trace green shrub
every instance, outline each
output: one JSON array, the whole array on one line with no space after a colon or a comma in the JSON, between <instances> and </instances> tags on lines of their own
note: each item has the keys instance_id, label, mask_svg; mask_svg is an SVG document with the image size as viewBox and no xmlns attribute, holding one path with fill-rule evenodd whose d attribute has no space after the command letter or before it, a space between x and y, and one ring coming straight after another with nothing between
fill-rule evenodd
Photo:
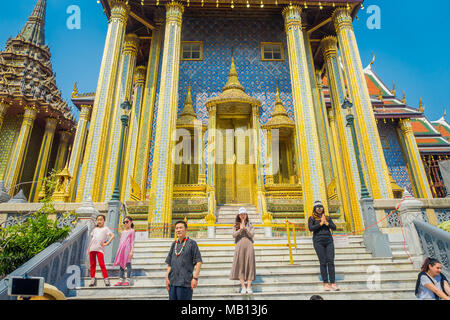
<instances>
[{"instance_id":1,"label":"green shrub","mask_svg":"<svg viewBox=\"0 0 450 320\"><path fill-rule=\"evenodd\" d=\"M48 215L55 215L56 212L51 199L55 183L55 176L53 171L48 179L44 179L43 186L45 192L45 196L42 201L43 205L40 210L30 215L27 220L15 225L5 228L0 228L0 275L4 276L10 273L32 258L47 247L54 243L62 240L67 237L73 226L58 227L58 221L50 219ZM74 215L74 212L64 214L63 218Z\"/></svg>"},{"instance_id":2,"label":"green shrub","mask_svg":"<svg viewBox=\"0 0 450 320\"><path fill-rule=\"evenodd\" d=\"M450 233L450 220L442 223L438 226L439 228L444 230Z\"/></svg>"}]
</instances>

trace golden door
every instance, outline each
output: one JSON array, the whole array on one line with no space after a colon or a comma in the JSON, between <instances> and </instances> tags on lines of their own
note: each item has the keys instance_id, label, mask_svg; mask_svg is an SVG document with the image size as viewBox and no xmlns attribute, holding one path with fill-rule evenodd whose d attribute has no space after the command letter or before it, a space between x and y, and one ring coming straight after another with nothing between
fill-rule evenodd
<instances>
[{"instance_id":1,"label":"golden door","mask_svg":"<svg viewBox=\"0 0 450 320\"><path fill-rule=\"evenodd\" d=\"M251 146L251 141L249 137L251 132L248 128L249 123L249 119L218 119L217 123L216 144L216 195L218 204L244 203L247 204L254 203L254 187L256 184L256 180L255 166L250 163L249 151Z\"/></svg>"}]
</instances>

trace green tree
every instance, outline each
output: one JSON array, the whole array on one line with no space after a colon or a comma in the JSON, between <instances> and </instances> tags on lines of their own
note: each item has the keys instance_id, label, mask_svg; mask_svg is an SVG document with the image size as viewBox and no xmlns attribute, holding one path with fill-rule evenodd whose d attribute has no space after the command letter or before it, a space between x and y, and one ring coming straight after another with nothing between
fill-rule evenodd
<instances>
[{"instance_id":1,"label":"green tree","mask_svg":"<svg viewBox=\"0 0 450 320\"><path fill-rule=\"evenodd\" d=\"M62 240L68 236L74 224L67 226L58 226L59 222L57 219L53 220L49 216L57 214L51 199L51 198L57 184L56 177L56 171L52 171L49 177L45 178L42 184L42 192L44 196L41 201L43 205L40 210L32 214L22 222L6 228L0 228L0 275L4 276L12 272L43 250L54 243ZM76 219L74 211L63 214L63 219L72 216Z\"/></svg>"}]
</instances>

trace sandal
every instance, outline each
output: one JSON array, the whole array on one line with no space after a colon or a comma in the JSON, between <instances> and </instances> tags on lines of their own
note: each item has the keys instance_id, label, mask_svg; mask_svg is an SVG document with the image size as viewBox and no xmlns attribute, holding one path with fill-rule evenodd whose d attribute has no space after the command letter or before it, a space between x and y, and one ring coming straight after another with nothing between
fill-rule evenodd
<instances>
[{"instance_id":1,"label":"sandal","mask_svg":"<svg viewBox=\"0 0 450 320\"><path fill-rule=\"evenodd\" d=\"M95 287L97 283L96 278L91 278L91 280L89 284L89 287Z\"/></svg>"},{"instance_id":2,"label":"sandal","mask_svg":"<svg viewBox=\"0 0 450 320\"><path fill-rule=\"evenodd\" d=\"M332 290L335 291L340 291L340 290L339 286L338 288L336 284L332 284L331 287Z\"/></svg>"},{"instance_id":3,"label":"sandal","mask_svg":"<svg viewBox=\"0 0 450 320\"><path fill-rule=\"evenodd\" d=\"M104 280L105 286L109 287L110 286L110 282L108 278L107 278L105 279Z\"/></svg>"},{"instance_id":4,"label":"sandal","mask_svg":"<svg viewBox=\"0 0 450 320\"><path fill-rule=\"evenodd\" d=\"M113 286L121 286L124 284L120 281L118 282Z\"/></svg>"},{"instance_id":5,"label":"sandal","mask_svg":"<svg viewBox=\"0 0 450 320\"><path fill-rule=\"evenodd\" d=\"M331 289L328 283L327 283L325 284L324 285L324 290L326 291L330 291Z\"/></svg>"}]
</instances>

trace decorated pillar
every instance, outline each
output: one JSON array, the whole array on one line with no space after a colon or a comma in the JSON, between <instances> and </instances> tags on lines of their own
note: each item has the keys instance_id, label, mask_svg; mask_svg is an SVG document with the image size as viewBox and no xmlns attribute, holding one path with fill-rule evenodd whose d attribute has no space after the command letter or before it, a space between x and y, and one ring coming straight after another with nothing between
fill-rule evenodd
<instances>
[{"instance_id":1,"label":"decorated pillar","mask_svg":"<svg viewBox=\"0 0 450 320\"><path fill-rule=\"evenodd\" d=\"M357 129L359 133L361 152L364 158L364 163L368 176L368 180L371 192L371 196L375 199L388 198L393 198L388 169L384 156L381 143L364 74L358 47L353 29L351 16L346 8L337 8L333 14L332 18L334 22L337 34L349 90L351 100L354 106Z\"/></svg>"},{"instance_id":2,"label":"decorated pillar","mask_svg":"<svg viewBox=\"0 0 450 320\"><path fill-rule=\"evenodd\" d=\"M213 216L215 222L216 212L215 184L215 174L216 152L216 146L215 137L217 132L216 127L216 120L217 106L213 105L208 108L209 115L208 120L208 130L207 153L207 186L208 208L208 216L212 218Z\"/></svg>"},{"instance_id":3,"label":"decorated pillar","mask_svg":"<svg viewBox=\"0 0 450 320\"><path fill-rule=\"evenodd\" d=\"M349 222L353 221L353 228L356 230L363 230L359 203L360 193L358 188L360 184L358 174L358 172L350 128L346 126L346 117L341 106L345 98L345 88L338 59L338 54L337 41L336 37L330 36L324 38L321 43L324 57L331 99L332 108L335 115L336 127L336 132L334 141L335 148L339 155L337 163L341 168L341 173L342 181L347 188L341 190L346 192L345 199L341 199L345 204L346 213L352 217Z\"/></svg>"},{"instance_id":4,"label":"decorated pillar","mask_svg":"<svg viewBox=\"0 0 450 320\"><path fill-rule=\"evenodd\" d=\"M195 127L196 133L194 136L194 139L197 139L197 155L198 153L197 160L198 170L197 175L198 173L198 179L197 184L204 185L206 184L205 166L204 147L204 127L201 121L196 121Z\"/></svg>"},{"instance_id":5,"label":"decorated pillar","mask_svg":"<svg viewBox=\"0 0 450 320\"><path fill-rule=\"evenodd\" d=\"M63 169L66 163L69 149L69 141L71 136L71 132L67 131L60 131L59 133L60 137L58 149L55 164L55 171L59 171Z\"/></svg>"},{"instance_id":6,"label":"decorated pillar","mask_svg":"<svg viewBox=\"0 0 450 320\"><path fill-rule=\"evenodd\" d=\"M122 124L121 119L122 113L121 104L127 100L131 103L131 98L133 86L133 79L135 74L138 46L139 48L139 39L137 35L133 34L128 34L125 38L124 47L120 61L119 76L116 86L116 92L113 104L111 123L110 129L108 133L109 135L105 160L103 184L101 198L102 202L110 199L112 195L116 179L117 168L120 143L120 139ZM122 176L126 171L121 169L119 172Z\"/></svg>"},{"instance_id":7,"label":"decorated pillar","mask_svg":"<svg viewBox=\"0 0 450 320\"><path fill-rule=\"evenodd\" d=\"M9 191L8 192L12 197L15 192L15 185L19 182L22 172L23 167L25 160L33 126L37 115L37 109L34 107L25 107L25 110L21 127L18 138L16 140L9 159L7 168L4 176L5 186Z\"/></svg>"},{"instance_id":8,"label":"decorated pillar","mask_svg":"<svg viewBox=\"0 0 450 320\"><path fill-rule=\"evenodd\" d=\"M431 191L424 168L411 125L410 119L402 119L399 121L400 127L400 135L402 139L407 152L406 156L410 169L417 194L416 197L419 198L433 198Z\"/></svg>"},{"instance_id":9,"label":"decorated pillar","mask_svg":"<svg viewBox=\"0 0 450 320\"><path fill-rule=\"evenodd\" d=\"M136 163L134 167L133 177L140 186L141 190L141 200L144 200L147 192L148 168L149 164L150 148L152 133L153 116L156 96L157 82L160 58L162 33L163 31L161 26L163 21L159 16L155 17L156 28L152 32L152 37L145 84L142 109L140 119L136 155Z\"/></svg>"},{"instance_id":10,"label":"decorated pillar","mask_svg":"<svg viewBox=\"0 0 450 320\"><path fill-rule=\"evenodd\" d=\"M303 33L304 37L306 52L306 58L309 74L309 79L311 86L314 111L318 137L320 146L320 150L323 167L323 173L326 185L329 185L335 175L333 169L330 153L331 150L329 140L331 140L327 118L326 104L321 104L316 79L316 71L314 65L314 61L311 47L308 34L304 31Z\"/></svg>"},{"instance_id":11,"label":"decorated pillar","mask_svg":"<svg viewBox=\"0 0 450 320\"><path fill-rule=\"evenodd\" d=\"M0 103L0 129L1 129L4 119L5 116L10 105L8 102L2 101Z\"/></svg>"},{"instance_id":12,"label":"decorated pillar","mask_svg":"<svg viewBox=\"0 0 450 320\"><path fill-rule=\"evenodd\" d=\"M328 207L326 190L321 158L319 140L317 133L317 126L315 118L311 86L310 82L309 71L307 65L305 45L302 29L301 12L301 7L292 5L285 8L283 12L287 37L291 82L293 97L293 106L295 118L296 146L296 158L301 174L303 193L303 202L305 215L305 219L311 216L313 207L314 201L321 200L325 208L325 212L328 212Z\"/></svg>"},{"instance_id":13,"label":"decorated pillar","mask_svg":"<svg viewBox=\"0 0 450 320\"><path fill-rule=\"evenodd\" d=\"M179 68L181 44L181 37L182 15L184 11L184 7L178 2L171 2L166 5L166 20L164 46L162 65L156 129L154 154L149 206L149 224L151 237L171 237L173 183L174 165L172 159L173 148L175 143L174 138L174 131L176 127L176 123L178 104Z\"/></svg>"},{"instance_id":14,"label":"decorated pillar","mask_svg":"<svg viewBox=\"0 0 450 320\"><path fill-rule=\"evenodd\" d=\"M126 200L130 200L131 185L131 181L133 174L134 165L136 161L136 149L138 141L139 119L141 113L146 73L146 69L143 65L136 68L135 77L135 82L133 98L133 103L130 118L130 122L128 132L128 138L125 151L125 160L123 168L122 186L121 199Z\"/></svg>"},{"instance_id":15,"label":"decorated pillar","mask_svg":"<svg viewBox=\"0 0 450 320\"><path fill-rule=\"evenodd\" d=\"M53 144L53 141L58 120L54 118L47 118L46 123L45 130L36 166L31 187L29 198L29 202L39 202L39 197L40 189L43 180L47 175L48 164L51 153L51 149Z\"/></svg>"},{"instance_id":16,"label":"decorated pillar","mask_svg":"<svg viewBox=\"0 0 450 320\"><path fill-rule=\"evenodd\" d=\"M75 201L77 192L78 178L80 172L81 166L82 157L85 149L88 132L88 126L90 119L92 106L88 105L81 105L81 109L80 116L78 122L74 140L70 157L69 164L69 173L71 174L72 178L70 182L69 193L69 201Z\"/></svg>"},{"instance_id":17,"label":"decorated pillar","mask_svg":"<svg viewBox=\"0 0 450 320\"><path fill-rule=\"evenodd\" d=\"M259 119L259 105L252 105L252 129L253 135L252 139L254 144L254 155L256 170L257 194L257 210L258 214L262 217L266 217L267 213L266 204L264 193L264 185L262 165L261 144L260 124Z\"/></svg>"},{"instance_id":18,"label":"decorated pillar","mask_svg":"<svg viewBox=\"0 0 450 320\"><path fill-rule=\"evenodd\" d=\"M108 140L109 127L115 95L116 80L119 73L119 66L127 20L130 8L126 1L120 0L110 0L111 9L111 13L99 77L93 109L92 117L90 125L77 195L77 202L86 201L90 196L94 202L99 201L101 197L101 191L105 189L102 183L102 176L105 171L104 165Z\"/></svg>"}]
</instances>

